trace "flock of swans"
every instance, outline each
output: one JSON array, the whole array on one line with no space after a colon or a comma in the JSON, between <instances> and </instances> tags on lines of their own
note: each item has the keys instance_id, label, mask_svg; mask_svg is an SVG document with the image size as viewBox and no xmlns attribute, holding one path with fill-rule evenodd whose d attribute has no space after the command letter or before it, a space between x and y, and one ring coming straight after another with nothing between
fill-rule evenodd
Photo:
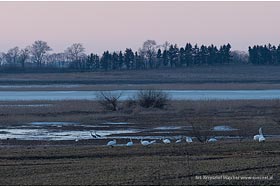
<instances>
[{"instance_id":1,"label":"flock of swans","mask_svg":"<svg viewBox=\"0 0 280 187\"><path fill-rule=\"evenodd\" d=\"M156 143L158 141L156 140L152 140L150 141L141 139L140 142L140 144L144 146L148 146ZM117 142L115 138L114 140L112 140L108 141L106 145L109 146L113 146L117 145ZM102 136L98 134L94 131L89 133L91 134L91 136L95 139L101 138ZM171 142L171 140L167 138L161 138L163 139L159 139L165 144L170 144ZM130 137L130 141L129 141L125 144L128 148L129 147L134 145L134 143ZM191 137L186 137L185 140L188 143L192 143L193 141ZM182 138L175 140L175 143L181 143L183 140L183 138ZM77 141L77 140L78 139L74 140Z\"/></svg>"},{"instance_id":2,"label":"flock of swans","mask_svg":"<svg viewBox=\"0 0 280 187\"><path fill-rule=\"evenodd\" d=\"M254 141L263 142L266 140L263 134L262 129L263 128L259 128L259 134L255 135L253 138ZM158 140L154 140L150 141L141 139L140 142L141 145L145 146L149 146L156 143L157 141ZM114 140L110 140L106 145L112 147L117 145L117 142L115 138ZM94 131L92 132L90 132L92 137L95 139L101 138L102 136L98 134ZM162 143L166 144L170 144L172 143L171 139L165 138L161 138ZM135 145L131 138L130 139L125 145L128 147ZM185 142L190 143L194 142L192 138L187 136L186 138L185 136ZM215 138L210 138L205 142L216 142L219 141ZM179 143L183 142L183 136L175 141L176 144ZM78 141L77 139L74 141Z\"/></svg>"},{"instance_id":3,"label":"flock of swans","mask_svg":"<svg viewBox=\"0 0 280 187\"><path fill-rule=\"evenodd\" d=\"M149 146L156 143L156 140L152 140L150 141L141 139L140 142L141 145L145 146ZM116 139L110 141L105 145L109 146L113 146L117 145L117 143ZM171 142L171 140L167 138L162 138L161 141L165 144L170 144ZM129 147L134 145L134 143L130 137L130 141L125 144L128 148ZM186 137L186 142L190 143L193 142L191 137ZM179 143L182 142L182 139L177 139L175 143Z\"/></svg>"}]
</instances>

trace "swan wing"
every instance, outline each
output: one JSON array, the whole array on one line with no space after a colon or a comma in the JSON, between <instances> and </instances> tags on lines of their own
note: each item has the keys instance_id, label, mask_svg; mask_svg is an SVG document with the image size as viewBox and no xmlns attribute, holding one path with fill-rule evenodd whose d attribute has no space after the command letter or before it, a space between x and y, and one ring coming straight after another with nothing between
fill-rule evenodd
<instances>
[{"instance_id":1,"label":"swan wing","mask_svg":"<svg viewBox=\"0 0 280 187\"><path fill-rule=\"evenodd\" d=\"M265 140L266 139L262 136L260 136L259 141L260 142L264 142Z\"/></svg>"}]
</instances>

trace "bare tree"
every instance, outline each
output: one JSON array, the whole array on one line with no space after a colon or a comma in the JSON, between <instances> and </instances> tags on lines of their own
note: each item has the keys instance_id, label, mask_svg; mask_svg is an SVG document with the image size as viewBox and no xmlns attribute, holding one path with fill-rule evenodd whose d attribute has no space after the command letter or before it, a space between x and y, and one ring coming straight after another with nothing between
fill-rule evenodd
<instances>
[{"instance_id":1,"label":"bare tree","mask_svg":"<svg viewBox=\"0 0 280 187\"><path fill-rule=\"evenodd\" d=\"M86 56L84 52L85 52L85 49L81 43L75 43L73 44L65 50L65 53L70 61L78 64L78 66L81 70L82 66L82 58L84 58Z\"/></svg>"},{"instance_id":2,"label":"bare tree","mask_svg":"<svg viewBox=\"0 0 280 187\"><path fill-rule=\"evenodd\" d=\"M26 47L26 48L20 50L19 57L19 61L21 65L22 69L23 68L25 67L25 63L30 56L30 47Z\"/></svg>"},{"instance_id":3,"label":"bare tree","mask_svg":"<svg viewBox=\"0 0 280 187\"><path fill-rule=\"evenodd\" d=\"M249 54L247 52L235 50L236 51L233 51L231 52L232 60L234 63L247 64L249 63Z\"/></svg>"},{"instance_id":4,"label":"bare tree","mask_svg":"<svg viewBox=\"0 0 280 187\"><path fill-rule=\"evenodd\" d=\"M39 41L35 41L32 45L30 49L30 51L32 55L32 57L35 63L40 67L41 67L43 61L47 53L47 52L53 50L48 46L47 42L38 40Z\"/></svg>"},{"instance_id":5,"label":"bare tree","mask_svg":"<svg viewBox=\"0 0 280 187\"><path fill-rule=\"evenodd\" d=\"M110 92L100 92L100 94L98 96L98 101L105 109L115 111L119 110L119 100L122 94L122 93L117 94L115 95Z\"/></svg>"},{"instance_id":6,"label":"bare tree","mask_svg":"<svg viewBox=\"0 0 280 187\"><path fill-rule=\"evenodd\" d=\"M171 44L167 41L165 42L163 42L165 43L160 46L164 49L162 50L166 50L166 52L169 48Z\"/></svg>"},{"instance_id":7,"label":"bare tree","mask_svg":"<svg viewBox=\"0 0 280 187\"><path fill-rule=\"evenodd\" d=\"M0 65L2 66L5 62L5 53L1 52L0 53Z\"/></svg>"},{"instance_id":8,"label":"bare tree","mask_svg":"<svg viewBox=\"0 0 280 187\"><path fill-rule=\"evenodd\" d=\"M10 49L9 49L5 56L6 61L7 63L13 65L11 66L15 66L16 65L18 61L19 55L20 52L19 47L15 47Z\"/></svg>"},{"instance_id":9,"label":"bare tree","mask_svg":"<svg viewBox=\"0 0 280 187\"><path fill-rule=\"evenodd\" d=\"M53 65L51 66L60 68L67 67L65 66L67 62L66 55L65 53L53 53L47 56L47 60L48 64Z\"/></svg>"},{"instance_id":10,"label":"bare tree","mask_svg":"<svg viewBox=\"0 0 280 187\"><path fill-rule=\"evenodd\" d=\"M150 68L153 68L154 66L154 61L156 57L156 53L157 45L155 40L148 40L143 43L142 49L139 50L139 54L142 54L147 61L148 61Z\"/></svg>"}]
</instances>

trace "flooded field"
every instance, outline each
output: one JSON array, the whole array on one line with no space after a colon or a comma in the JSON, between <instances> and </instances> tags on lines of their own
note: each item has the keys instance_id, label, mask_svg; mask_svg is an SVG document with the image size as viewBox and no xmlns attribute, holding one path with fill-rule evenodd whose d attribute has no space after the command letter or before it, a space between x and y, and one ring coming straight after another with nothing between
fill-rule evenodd
<instances>
[{"instance_id":1,"label":"flooded field","mask_svg":"<svg viewBox=\"0 0 280 187\"><path fill-rule=\"evenodd\" d=\"M48 185L51 180L53 184L70 185L74 184L81 185L107 185L112 184L129 185L134 184L141 185L145 184L166 185L207 184L210 183L194 179L198 175L214 175L226 173L239 175L245 173L252 175L266 175L271 172L275 180L267 182L271 184L278 184L280 130L278 122L280 110L280 100L261 99L251 100L170 100L167 106L161 109L155 108L144 108L137 105L127 105L124 101L120 101L120 108L117 112L104 109L95 99L83 100L45 100L40 100L0 101L0 160L1 184L29 184ZM260 143L252 140L262 126L266 142ZM200 134L195 134L194 127L200 129L201 137L218 140L213 142L206 141L200 142L198 138ZM106 143L115 139L116 143L114 148L108 147ZM154 143L147 147L140 144L142 140ZM66 92L61 92L61 99L69 93L76 94L81 92ZM123 181L122 177L126 176L132 170L138 174L132 174ZM147 177L142 171L153 174L146 180L142 180ZM30 98L41 97L40 92L35 93L39 95L31 95ZM162 139L168 139L172 142L166 145ZM133 147L125 145L132 139ZM192 144L186 141L187 137L193 139ZM264 184L262 180L250 184ZM38 177L44 178L38 182ZM212 181L213 185L219 183ZM187 95L189 92L181 92ZM121 171L121 173L111 171Z\"/></svg>"},{"instance_id":2,"label":"flooded field","mask_svg":"<svg viewBox=\"0 0 280 187\"><path fill-rule=\"evenodd\" d=\"M102 124L96 125L85 124L81 124L73 122L33 122L27 124L12 126L6 126L0 129L0 139L6 139L29 140L51 140L49 141L58 140L75 140L80 139L78 140L94 139L91 135L91 131L98 129L98 133L103 137L100 139L106 139L107 136L124 134L135 133L139 132L139 130L131 128L125 128L121 126L117 127L111 127L107 125Z\"/></svg>"},{"instance_id":3,"label":"flooded field","mask_svg":"<svg viewBox=\"0 0 280 187\"><path fill-rule=\"evenodd\" d=\"M32 141L70 141L70 143L90 141L95 145L104 145L108 140L116 139L119 144L125 143L131 138L138 144L140 139L155 140L159 143L163 143L160 139L165 138L169 138L174 144L176 140L182 139L187 136L192 138L196 143L198 140L191 125L194 124L207 133L207 138L215 138L219 141L225 141L230 140L237 141L246 139L253 142L253 136L257 134L260 127L263 127L264 135L270 139L279 139L280 130L276 122L278 114L280 110L279 100L216 100L198 101L194 100L184 101L171 100L166 109L147 109L134 106L126 108L125 103L121 103L121 110L113 112L104 110L99 103L93 100L86 100L50 101L1 101L0 106L1 115L0 128L0 139L4 145L6 140ZM94 132L101 136L97 138L92 136Z\"/></svg>"},{"instance_id":4,"label":"flooded field","mask_svg":"<svg viewBox=\"0 0 280 187\"><path fill-rule=\"evenodd\" d=\"M80 140L95 139L97 138L92 137L91 133L94 132L101 136L97 139L112 139L112 138L121 139L130 139L128 138L137 139L159 139L163 137L159 135L155 136L153 134L157 133L172 134L167 137L174 138L171 131L179 128L168 127L148 128L143 128L138 124L132 124L124 122L109 122L98 124L81 124L73 122L33 122L27 124L12 126L5 126L0 129L0 139L6 139L29 140L48 140L52 141L59 140ZM170 130L170 132L165 132L166 129ZM160 132L154 131L156 130L163 130ZM181 126L180 129L185 130Z\"/></svg>"},{"instance_id":5,"label":"flooded field","mask_svg":"<svg viewBox=\"0 0 280 187\"><path fill-rule=\"evenodd\" d=\"M169 138L174 144L176 140L183 139L184 141L184 137L190 137L195 141L197 141L195 136L191 137L192 134L192 126L160 126L151 128L143 126L139 124L123 122L109 122L98 124L82 124L74 122L32 122L27 124L0 127L0 140L32 140L55 141L70 140L70 141L93 140L108 140L113 139L122 140L127 140L131 139L136 140L139 144L139 140L144 139L151 140L155 140L159 143L161 143L161 139L165 138ZM250 139L253 137L238 136L234 133L228 133L239 130L228 126L216 126L208 131L217 131L220 134L212 137L221 140L238 140L246 138ZM280 136L267 134L266 137L269 137L273 139L280 137ZM95 137L91 134L96 134L100 137Z\"/></svg>"}]
</instances>

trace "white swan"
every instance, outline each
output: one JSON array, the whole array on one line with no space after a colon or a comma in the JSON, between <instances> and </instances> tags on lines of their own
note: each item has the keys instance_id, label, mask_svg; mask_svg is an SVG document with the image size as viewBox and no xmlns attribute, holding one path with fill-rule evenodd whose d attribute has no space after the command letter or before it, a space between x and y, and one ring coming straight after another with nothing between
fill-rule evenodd
<instances>
[{"instance_id":1,"label":"white swan","mask_svg":"<svg viewBox=\"0 0 280 187\"><path fill-rule=\"evenodd\" d=\"M178 139L178 141L177 139L175 143L181 143L182 141L182 139Z\"/></svg>"},{"instance_id":2,"label":"white swan","mask_svg":"<svg viewBox=\"0 0 280 187\"><path fill-rule=\"evenodd\" d=\"M130 139L130 140L131 141L127 142L126 146L133 146L133 142L131 138Z\"/></svg>"},{"instance_id":3,"label":"white swan","mask_svg":"<svg viewBox=\"0 0 280 187\"><path fill-rule=\"evenodd\" d=\"M147 146L151 144L149 141L144 140L143 142L142 138L140 141L143 146Z\"/></svg>"},{"instance_id":4,"label":"white swan","mask_svg":"<svg viewBox=\"0 0 280 187\"><path fill-rule=\"evenodd\" d=\"M187 143L192 143L193 141L191 137L186 137L186 139L185 139Z\"/></svg>"},{"instance_id":5,"label":"white swan","mask_svg":"<svg viewBox=\"0 0 280 187\"><path fill-rule=\"evenodd\" d=\"M178 139L176 139L175 143L181 143L183 139L183 136L179 136Z\"/></svg>"},{"instance_id":6,"label":"white swan","mask_svg":"<svg viewBox=\"0 0 280 187\"><path fill-rule=\"evenodd\" d=\"M162 143L166 144L170 144L171 142L172 141L166 138L161 140L164 142Z\"/></svg>"},{"instance_id":7,"label":"white swan","mask_svg":"<svg viewBox=\"0 0 280 187\"><path fill-rule=\"evenodd\" d=\"M206 141L208 142L215 142L219 141L215 138L211 138Z\"/></svg>"},{"instance_id":8,"label":"white swan","mask_svg":"<svg viewBox=\"0 0 280 187\"><path fill-rule=\"evenodd\" d=\"M252 138L256 141L259 141L260 135L256 135Z\"/></svg>"},{"instance_id":9,"label":"white swan","mask_svg":"<svg viewBox=\"0 0 280 187\"><path fill-rule=\"evenodd\" d=\"M108 146L112 146L112 148L115 144L116 146L116 140L115 139L113 140L108 142L107 145Z\"/></svg>"},{"instance_id":10,"label":"white swan","mask_svg":"<svg viewBox=\"0 0 280 187\"><path fill-rule=\"evenodd\" d=\"M150 144L152 144L156 143L156 140L152 140L151 142L150 140Z\"/></svg>"},{"instance_id":11,"label":"white swan","mask_svg":"<svg viewBox=\"0 0 280 187\"><path fill-rule=\"evenodd\" d=\"M259 134L254 136L255 137L253 137L255 141L264 142L266 140L263 134L262 129L263 128L259 128Z\"/></svg>"}]
</instances>

